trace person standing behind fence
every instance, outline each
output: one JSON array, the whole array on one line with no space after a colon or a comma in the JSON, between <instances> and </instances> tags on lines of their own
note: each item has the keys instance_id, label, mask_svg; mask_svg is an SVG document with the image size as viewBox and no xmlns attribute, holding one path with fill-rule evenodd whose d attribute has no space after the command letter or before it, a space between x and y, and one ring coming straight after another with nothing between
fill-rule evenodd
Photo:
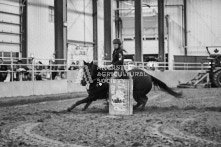
<instances>
[{"instance_id":1,"label":"person standing behind fence","mask_svg":"<svg viewBox=\"0 0 221 147\"><path fill-rule=\"evenodd\" d=\"M43 65L41 61L39 61L36 63L36 67L35 78L37 81L42 80L41 72L43 67Z\"/></svg>"},{"instance_id":2,"label":"person standing behind fence","mask_svg":"<svg viewBox=\"0 0 221 147\"><path fill-rule=\"evenodd\" d=\"M22 60L18 60L17 63L16 72L16 76L15 81L21 81L26 80L28 79L24 76L28 75L26 74L28 69L26 66L22 66Z\"/></svg>"},{"instance_id":3,"label":"person standing behind fence","mask_svg":"<svg viewBox=\"0 0 221 147\"><path fill-rule=\"evenodd\" d=\"M48 66L44 66L40 73L42 80L51 80L51 74L50 67Z\"/></svg>"},{"instance_id":4,"label":"person standing behind fence","mask_svg":"<svg viewBox=\"0 0 221 147\"><path fill-rule=\"evenodd\" d=\"M28 69L26 74L27 76L27 80L32 80L32 76L34 76L33 73L32 73L35 68L33 64L33 58L29 58L28 60L27 69Z\"/></svg>"},{"instance_id":5,"label":"person standing behind fence","mask_svg":"<svg viewBox=\"0 0 221 147\"><path fill-rule=\"evenodd\" d=\"M5 80L7 76L7 72L3 72L6 71L8 70L7 65L5 65L3 64L3 60L1 57L0 59L0 82L4 82L4 80Z\"/></svg>"},{"instance_id":6,"label":"person standing behind fence","mask_svg":"<svg viewBox=\"0 0 221 147\"><path fill-rule=\"evenodd\" d=\"M72 62L71 66L67 69L70 70L75 70L79 69L78 65L75 64L75 62Z\"/></svg>"},{"instance_id":7,"label":"person standing behind fence","mask_svg":"<svg viewBox=\"0 0 221 147\"><path fill-rule=\"evenodd\" d=\"M53 80L54 80L58 73L59 72L54 71L58 69L57 68L54 64L52 60L49 60L49 64L50 70L52 74L51 73L52 79Z\"/></svg>"}]
</instances>

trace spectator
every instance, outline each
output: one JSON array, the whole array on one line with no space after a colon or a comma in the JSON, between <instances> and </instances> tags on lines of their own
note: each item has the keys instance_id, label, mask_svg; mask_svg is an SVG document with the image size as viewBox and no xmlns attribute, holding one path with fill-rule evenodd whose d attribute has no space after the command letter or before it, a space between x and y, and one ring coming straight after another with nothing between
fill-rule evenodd
<instances>
[{"instance_id":1,"label":"spectator","mask_svg":"<svg viewBox=\"0 0 221 147\"><path fill-rule=\"evenodd\" d=\"M147 57L146 60L148 62L147 66L148 64L149 69L154 71L156 67L157 62L157 58L153 56L149 56L151 57Z\"/></svg>"},{"instance_id":2,"label":"spectator","mask_svg":"<svg viewBox=\"0 0 221 147\"><path fill-rule=\"evenodd\" d=\"M76 70L77 69L75 63L73 61L71 65L68 69L69 70Z\"/></svg>"},{"instance_id":3,"label":"spectator","mask_svg":"<svg viewBox=\"0 0 221 147\"><path fill-rule=\"evenodd\" d=\"M4 82L4 80L5 80L7 76L7 72L3 72L6 71L8 70L7 65L5 65L3 64L3 60L1 57L0 59L0 82Z\"/></svg>"},{"instance_id":4,"label":"spectator","mask_svg":"<svg viewBox=\"0 0 221 147\"><path fill-rule=\"evenodd\" d=\"M64 67L60 67L59 70L59 75L61 79L66 79L65 68Z\"/></svg>"},{"instance_id":5,"label":"spectator","mask_svg":"<svg viewBox=\"0 0 221 147\"><path fill-rule=\"evenodd\" d=\"M54 73L56 73L54 79L55 80L60 80L61 78L60 66L57 66L55 70L58 71Z\"/></svg>"},{"instance_id":6,"label":"spectator","mask_svg":"<svg viewBox=\"0 0 221 147\"><path fill-rule=\"evenodd\" d=\"M75 62L72 62L71 66L67 69L70 70L75 70L79 69L78 65L75 64ZM78 61L77 60L77 62L78 62Z\"/></svg>"},{"instance_id":7,"label":"spectator","mask_svg":"<svg viewBox=\"0 0 221 147\"><path fill-rule=\"evenodd\" d=\"M50 66L45 66L44 69L42 69L40 73L42 80L50 80L51 79L51 75Z\"/></svg>"},{"instance_id":8,"label":"spectator","mask_svg":"<svg viewBox=\"0 0 221 147\"><path fill-rule=\"evenodd\" d=\"M18 60L17 62L16 73L16 77L15 81L18 81L27 80L27 76L26 78L27 73L26 75L28 68L27 67L22 65L22 60Z\"/></svg>"},{"instance_id":9,"label":"spectator","mask_svg":"<svg viewBox=\"0 0 221 147\"><path fill-rule=\"evenodd\" d=\"M43 65L41 61L40 61L36 63L37 67L36 65L36 73L35 74L36 80L42 80L41 71L42 71L42 67Z\"/></svg>"},{"instance_id":10,"label":"spectator","mask_svg":"<svg viewBox=\"0 0 221 147\"><path fill-rule=\"evenodd\" d=\"M27 78L28 80L32 80L32 70L34 70L34 66L32 65L33 61L33 58L29 58L27 68L28 69L27 74L26 72Z\"/></svg>"},{"instance_id":11,"label":"spectator","mask_svg":"<svg viewBox=\"0 0 221 147\"><path fill-rule=\"evenodd\" d=\"M52 71L51 77L53 81L57 75L57 72L54 70L57 70L56 66L54 66L54 64L52 60L49 60L49 63L50 71Z\"/></svg>"},{"instance_id":12,"label":"spectator","mask_svg":"<svg viewBox=\"0 0 221 147\"><path fill-rule=\"evenodd\" d=\"M76 61L76 68L79 69L79 61Z\"/></svg>"}]
</instances>

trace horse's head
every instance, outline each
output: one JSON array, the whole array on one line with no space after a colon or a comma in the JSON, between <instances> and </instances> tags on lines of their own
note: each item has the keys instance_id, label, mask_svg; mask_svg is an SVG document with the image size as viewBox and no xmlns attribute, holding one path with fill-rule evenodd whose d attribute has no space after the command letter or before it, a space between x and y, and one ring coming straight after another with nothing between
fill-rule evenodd
<instances>
[{"instance_id":1,"label":"horse's head","mask_svg":"<svg viewBox=\"0 0 221 147\"><path fill-rule=\"evenodd\" d=\"M88 63L84 61L83 72L83 76L81 82L82 86L85 86L87 84L93 83L94 79L96 79L97 75L97 65L93 64L93 60L91 63Z\"/></svg>"}]
</instances>

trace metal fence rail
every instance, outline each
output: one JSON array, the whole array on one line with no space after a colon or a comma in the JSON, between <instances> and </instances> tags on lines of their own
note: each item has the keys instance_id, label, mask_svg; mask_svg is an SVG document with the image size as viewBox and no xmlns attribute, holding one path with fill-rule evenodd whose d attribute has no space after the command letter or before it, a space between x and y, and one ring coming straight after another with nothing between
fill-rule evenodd
<instances>
[{"instance_id":1,"label":"metal fence rail","mask_svg":"<svg viewBox=\"0 0 221 147\"><path fill-rule=\"evenodd\" d=\"M66 79L68 70L74 70L69 68L71 67L71 66L76 68L74 69L78 69L83 65L83 61L70 60L68 61L65 59L53 59L55 60L50 59L20 58L14 58L10 57L12 58L3 58L4 62L3 64L0 64L0 66L4 65L8 67L7 71L0 70L0 76L7 73L7 77L5 81L9 82L9 81L13 82L14 81L26 81L45 80ZM125 62L125 63L124 67L127 69L136 68L134 67L148 70L169 70L169 64L166 62ZM198 70L205 71L209 69L210 67L210 63L190 63L174 62L172 66L173 71L174 70L182 70L186 71L191 70ZM97 64L102 67L105 67L111 64L111 61L107 60L104 60L100 61L93 61ZM46 61L44 60L48 61L48 64L39 64L44 61ZM78 62L81 64L74 65L69 63L73 63L74 62ZM18 60L21 60L26 63L18 63ZM38 77L41 76L41 78Z\"/></svg>"},{"instance_id":2,"label":"metal fence rail","mask_svg":"<svg viewBox=\"0 0 221 147\"><path fill-rule=\"evenodd\" d=\"M7 66L7 71L0 70L1 77L3 74L7 74L7 77L5 81L9 82L9 81L13 82L14 81L26 81L45 80L64 79L66 79L66 74L68 70L68 67L65 59L57 59L50 63L51 59L43 59L25 58L3 58L4 62L3 64L0 64L0 66ZM42 61L45 60L49 61L49 64L42 64L41 61ZM19 63L18 61L22 62L22 61L26 63ZM79 65L74 65L77 66Z\"/></svg>"}]
</instances>

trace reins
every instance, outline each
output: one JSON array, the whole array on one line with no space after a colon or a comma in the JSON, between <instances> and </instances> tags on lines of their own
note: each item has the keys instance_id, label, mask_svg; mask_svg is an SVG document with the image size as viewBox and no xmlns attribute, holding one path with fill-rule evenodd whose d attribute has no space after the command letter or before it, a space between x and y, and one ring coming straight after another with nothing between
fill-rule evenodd
<instances>
[{"instance_id":1,"label":"reins","mask_svg":"<svg viewBox=\"0 0 221 147\"><path fill-rule=\"evenodd\" d=\"M91 74L87 75L87 77L85 75L85 78L91 79L90 80L86 80L87 85L86 86L86 90L89 91L89 87L91 83L95 83L93 82L97 80L101 77L98 76L97 78L93 79L92 80L92 76L90 75ZM85 74L84 72L83 74ZM99 84L99 83L98 82L98 84Z\"/></svg>"}]
</instances>

